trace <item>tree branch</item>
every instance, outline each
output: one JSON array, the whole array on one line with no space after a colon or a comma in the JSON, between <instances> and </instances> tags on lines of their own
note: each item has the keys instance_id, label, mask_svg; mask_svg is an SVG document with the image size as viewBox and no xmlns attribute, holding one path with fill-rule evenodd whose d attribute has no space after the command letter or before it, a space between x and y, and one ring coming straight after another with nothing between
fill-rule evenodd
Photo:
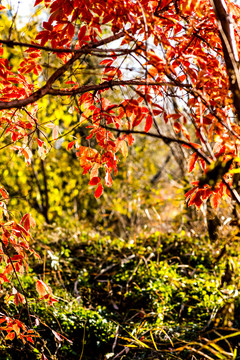
<instances>
[{"instance_id":1,"label":"tree branch","mask_svg":"<svg viewBox=\"0 0 240 360\"><path fill-rule=\"evenodd\" d=\"M224 0L211 0L214 10L215 14L218 24L220 36L222 44L224 58L226 65L229 80L230 88L233 94L233 103L236 111L236 115L239 123L240 123L240 84L239 61L234 31L233 22L232 16L228 14L226 5Z\"/></svg>"},{"instance_id":2,"label":"tree branch","mask_svg":"<svg viewBox=\"0 0 240 360\"><path fill-rule=\"evenodd\" d=\"M75 57L79 56L79 53L72 58L64 65L60 68L52 75L44 86L32 94L28 97L24 99L17 100L13 100L8 102L0 102L0 110L16 108L21 108L33 103L40 99L48 94L55 96L59 95L62 96L69 96L78 94L82 94L91 91L96 91L111 88L114 86L135 85L137 86L141 85L146 86L169 86L174 87L178 86L182 88L190 89L192 86L189 84L178 84L178 85L174 82L152 82L141 80L128 80L110 81L106 81L98 85L94 84L82 86L76 89L70 90L53 89L52 86L57 79L63 74L76 59Z\"/></svg>"},{"instance_id":3,"label":"tree branch","mask_svg":"<svg viewBox=\"0 0 240 360\"><path fill-rule=\"evenodd\" d=\"M74 62L79 59L82 53L76 53L63 65L54 72L50 77L44 86L39 89L31 94L31 95L24 99L17 100L13 100L8 102L0 102L0 110L14 108L21 108L35 102L48 94L54 82L65 73ZM92 51L90 50L98 47L116 40L124 36L126 31L122 31L122 32L99 41L95 43L89 44L81 49L87 50L90 52Z\"/></svg>"},{"instance_id":4,"label":"tree branch","mask_svg":"<svg viewBox=\"0 0 240 360\"><path fill-rule=\"evenodd\" d=\"M167 145L172 142L177 143L190 148L195 152L197 153L199 157L200 157L209 165L211 162L207 156L199 149L194 146L194 144L189 142L182 139L167 136L160 134L152 133L143 131L131 130L123 130L106 126L103 126L99 125L103 128L107 130L116 132L120 133L131 134L138 134L160 139ZM240 197L236 189L233 189L231 185L223 178L222 177L222 182L223 182L230 192L233 198L237 203L239 206L240 204Z\"/></svg>"},{"instance_id":5,"label":"tree branch","mask_svg":"<svg viewBox=\"0 0 240 360\"><path fill-rule=\"evenodd\" d=\"M52 95L56 95L67 96L85 93L85 92L102 90L116 86L133 85L137 86L141 85L146 86L167 86L176 87L176 84L173 82L151 82L139 79L135 79L130 80L124 80L110 81L106 81L100 84L96 85L94 84L82 86L76 89L71 90L67 90L55 89L51 88L48 93L48 94ZM190 88L191 86L192 85L186 84L182 84L182 88Z\"/></svg>"},{"instance_id":6,"label":"tree branch","mask_svg":"<svg viewBox=\"0 0 240 360\"><path fill-rule=\"evenodd\" d=\"M114 128L107 126L99 125L103 128L110 131L127 134L138 134L147 136L160 139L167 145L172 142L177 143L192 149L195 152L208 164L212 163L211 162L207 156L199 149L195 146L197 144L194 144L185 140L164 135L159 132L160 133L154 133L137 130L127 130Z\"/></svg>"},{"instance_id":7,"label":"tree branch","mask_svg":"<svg viewBox=\"0 0 240 360\"><path fill-rule=\"evenodd\" d=\"M42 46L38 44L32 43L21 42L9 40L0 39L0 44L3 44L11 48L18 46L21 47L28 47L26 48L41 50L49 52L58 53L65 53L76 54L74 53L81 54L88 54L88 53L97 51L98 52L108 53L115 52L119 52L124 54L132 52L136 50L124 49L118 49L120 48L112 49L95 49L92 47L89 48L89 46L78 49L72 48L73 49L65 48L54 48L47 46Z\"/></svg>"}]
</instances>

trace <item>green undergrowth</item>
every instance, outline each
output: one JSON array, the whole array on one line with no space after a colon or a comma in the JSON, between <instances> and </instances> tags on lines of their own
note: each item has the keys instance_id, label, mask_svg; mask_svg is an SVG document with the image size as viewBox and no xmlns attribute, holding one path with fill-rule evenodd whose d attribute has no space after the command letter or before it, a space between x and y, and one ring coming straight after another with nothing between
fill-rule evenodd
<instances>
[{"instance_id":1,"label":"green undergrowth","mask_svg":"<svg viewBox=\"0 0 240 360\"><path fill-rule=\"evenodd\" d=\"M23 345L16 341L10 342L2 340L0 359L39 359L43 350L47 358L80 360L121 359L239 359L237 351L240 335L237 330L240 326L240 303L238 293L238 266L237 251L233 251L230 245L221 257L221 246L226 249L225 244L220 244L218 253L207 237L189 237L183 232L179 234L161 234L157 232L151 235L141 234L130 239L115 238L100 232L50 226L36 231L34 246L41 256L41 261L31 258L31 267L28 275L23 278L23 285L27 291L31 308L32 320L41 336L34 345L29 344ZM50 285L58 301L51 307L42 301L36 301L37 295L34 285L37 279L43 280ZM26 308L18 309L10 302L8 308L2 310L12 315L25 317L27 322Z\"/></svg>"}]
</instances>

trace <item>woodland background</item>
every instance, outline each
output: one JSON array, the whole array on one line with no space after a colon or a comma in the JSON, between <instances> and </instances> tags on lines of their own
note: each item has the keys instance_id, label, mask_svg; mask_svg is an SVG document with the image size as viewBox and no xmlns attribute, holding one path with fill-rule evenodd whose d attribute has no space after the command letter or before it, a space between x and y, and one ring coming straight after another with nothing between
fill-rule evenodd
<instances>
[{"instance_id":1,"label":"woodland background","mask_svg":"<svg viewBox=\"0 0 240 360\"><path fill-rule=\"evenodd\" d=\"M212 209L208 200L199 210L186 204L185 195L191 188L191 183L199 173L198 167L194 173L188 173L188 151L178 144L167 144L160 140L139 135L135 137L135 145L129 148L128 158L122 157L112 187L106 189L101 197L96 199L88 178L82 175L83 171L74 152L68 151L67 146L72 139L71 134L55 141L46 157L39 157L36 149L32 148L33 158L27 167L24 158L2 145L0 161L0 183L10 195L8 203L8 219L19 218L30 212L37 225L32 231L31 247L40 255L40 260L30 255L29 270L20 279L27 295L35 328L40 335L33 342L22 343L16 336L13 340L7 339L3 330L0 336L0 360L33 359L60 359L83 360L124 359L128 360L155 359L240 359L239 234L236 204L225 197L217 209ZM14 13L9 6L8 13L1 12L0 39L6 38L6 29L12 29L16 38L29 42L38 34L38 25L46 15L36 12L27 24L14 22ZM38 117L58 125L59 132L78 124L78 118L74 119L71 110L59 105L51 97L44 97L39 102ZM28 321L27 304L17 304L9 293L11 286L5 283L0 294L1 312L9 316ZM89 57L78 76L84 85L94 83L101 68L101 59ZM56 300L52 306L38 299L35 283L39 279L50 285ZM4 46L4 53L13 69L17 66L19 49ZM87 133L85 127L77 127L73 139L81 140L83 146L88 146ZM47 52L42 60L44 72L52 71L58 62L50 61ZM111 95L114 102L120 95L120 90ZM174 134L173 123L167 130L170 135ZM126 72L135 71L128 62ZM18 288L18 280L13 277L11 282ZM46 130L46 136L50 136L52 129ZM1 263L2 272L5 266Z\"/></svg>"}]
</instances>

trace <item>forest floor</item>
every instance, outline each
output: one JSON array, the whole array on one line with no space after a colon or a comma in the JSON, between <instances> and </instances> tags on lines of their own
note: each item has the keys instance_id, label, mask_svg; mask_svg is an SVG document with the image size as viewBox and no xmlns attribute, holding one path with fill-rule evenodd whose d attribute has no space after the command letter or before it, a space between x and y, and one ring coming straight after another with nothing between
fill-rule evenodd
<instances>
[{"instance_id":1,"label":"forest floor","mask_svg":"<svg viewBox=\"0 0 240 360\"><path fill-rule=\"evenodd\" d=\"M239 233L234 234L231 239L217 241L213 244L206 235L192 237L182 229L179 233L162 233L158 231L149 234L144 233L124 238L114 236L109 232L90 230L83 226L75 225L68 229L49 225L37 230L34 237L35 249L41 254L41 261L32 258L29 273L23 277L24 286L29 294L32 317L41 320L36 329L41 336L34 345L21 343L16 340L10 346L8 341L2 341L0 359L4 360L39 359L44 348L45 355L51 359L92 360L123 359L128 360L153 359L240 359L238 351L240 343L240 304L238 292L239 282L239 265L238 255ZM57 301L51 307L43 301L36 301L35 282L39 278L51 286ZM16 307L10 300L8 308L2 310L16 316ZM20 313L24 316L24 306Z\"/></svg>"}]
</instances>

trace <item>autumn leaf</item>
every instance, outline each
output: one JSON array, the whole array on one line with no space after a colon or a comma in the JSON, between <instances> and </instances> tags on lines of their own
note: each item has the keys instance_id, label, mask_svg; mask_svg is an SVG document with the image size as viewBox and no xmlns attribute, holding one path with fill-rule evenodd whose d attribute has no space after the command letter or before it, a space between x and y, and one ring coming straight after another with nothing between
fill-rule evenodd
<instances>
[{"instance_id":1,"label":"autumn leaf","mask_svg":"<svg viewBox=\"0 0 240 360\"><path fill-rule=\"evenodd\" d=\"M43 0L36 0L34 6L36 6L43 2Z\"/></svg>"},{"instance_id":2,"label":"autumn leaf","mask_svg":"<svg viewBox=\"0 0 240 360\"><path fill-rule=\"evenodd\" d=\"M25 297L14 288L13 287L12 293L14 296L14 300L13 300L16 305L17 307L20 302L20 304L24 304L25 302ZM20 330L18 327L16 330L14 329L17 334L18 335L20 331Z\"/></svg>"},{"instance_id":3,"label":"autumn leaf","mask_svg":"<svg viewBox=\"0 0 240 360\"><path fill-rule=\"evenodd\" d=\"M190 158L188 162L188 169L189 173L192 172L195 167L196 163L198 159L198 155L197 153L193 153Z\"/></svg>"},{"instance_id":4,"label":"autumn leaf","mask_svg":"<svg viewBox=\"0 0 240 360\"><path fill-rule=\"evenodd\" d=\"M21 220L20 223L28 232L31 226L32 227L34 228L36 224L35 221L31 215L31 214L28 213L24 215Z\"/></svg>"},{"instance_id":5,"label":"autumn leaf","mask_svg":"<svg viewBox=\"0 0 240 360\"><path fill-rule=\"evenodd\" d=\"M57 140L59 132L58 126L54 126L52 132L52 136L53 140Z\"/></svg>"},{"instance_id":6,"label":"autumn leaf","mask_svg":"<svg viewBox=\"0 0 240 360\"><path fill-rule=\"evenodd\" d=\"M9 199L9 196L7 192L4 188L0 188L0 192L3 198L5 199Z\"/></svg>"},{"instance_id":7,"label":"autumn leaf","mask_svg":"<svg viewBox=\"0 0 240 360\"><path fill-rule=\"evenodd\" d=\"M174 130L177 134L181 131L182 127L180 123L177 121L175 121L173 125Z\"/></svg>"},{"instance_id":8,"label":"autumn leaf","mask_svg":"<svg viewBox=\"0 0 240 360\"><path fill-rule=\"evenodd\" d=\"M152 125L153 121L152 116L150 115L148 115L146 119L146 121L144 131L147 132L149 131Z\"/></svg>"},{"instance_id":9,"label":"autumn leaf","mask_svg":"<svg viewBox=\"0 0 240 360\"><path fill-rule=\"evenodd\" d=\"M119 143L119 148L121 152L124 157L127 157L128 153L128 147L126 142L124 141L126 140L120 140Z\"/></svg>"},{"instance_id":10,"label":"autumn leaf","mask_svg":"<svg viewBox=\"0 0 240 360\"><path fill-rule=\"evenodd\" d=\"M34 341L32 337L30 336L26 336L27 341L32 343L33 345L34 343Z\"/></svg>"},{"instance_id":11,"label":"autumn leaf","mask_svg":"<svg viewBox=\"0 0 240 360\"><path fill-rule=\"evenodd\" d=\"M91 180L89 181L89 185L93 185L93 186L98 184L101 180L99 177L95 177L91 178Z\"/></svg>"},{"instance_id":12,"label":"autumn leaf","mask_svg":"<svg viewBox=\"0 0 240 360\"><path fill-rule=\"evenodd\" d=\"M73 147L76 142L76 140L73 141L69 143L68 142L67 149L68 150L69 150Z\"/></svg>"},{"instance_id":13,"label":"autumn leaf","mask_svg":"<svg viewBox=\"0 0 240 360\"><path fill-rule=\"evenodd\" d=\"M43 141L38 138L37 137L37 142L39 147L42 147L44 143L44 141Z\"/></svg>"},{"instance_id":14,"label":"autumn leaf","mask_svg":"<svg viewBox=\"0 0 240 360\"><path fill-rule=\"evenodd\" d=\"M87 30L87 26L85 25L83 25L80 29L80 30L78 34L78 40L81 41L83 40L81 39L83 39L85 35Z\"/></svg>"},{"instance_id":15,"label":"autumn leaf","mask_svg":"<svg viewBox=\"0 0 240 360\"><path fill-rule=\"evenodd\" d=\"M103 187L101 183L100 183L97 188L95 192L95 198L99 198L101 196L103 191Z\"/></svg>"},{"instance_id":16,"label":"autumn leaf","mask_svg":"<svg viewBox=\"0 0 240 360\"><path fill-rule=\"evenodd\" d=\"M72 36L73 38L75 32L75 28L73 24L69 23L67 30L69 35L69 38L72 39Z\"/></svg>"},{"instance_id":17,"label":"autumn leaf","mask_svg":"<svg viewBox=\"0 0 240 360\"><path fill-rule=\"evenodd\" d=\"M41 280L37 280L36 285L36 289L40 297L43 297L47 295L52 293L51 288L45 283Z\"/></svg>"},{"instance_id":18,"label":"autumn leaf","mask_svg":"<svg viewBox=\"0 0 240 360\"><path fill-rule=\"evenodd\" d=\"M9 332L5 338L5 340L13 340L15 337L15 332Z\"/></svg>"}]
</instances>

